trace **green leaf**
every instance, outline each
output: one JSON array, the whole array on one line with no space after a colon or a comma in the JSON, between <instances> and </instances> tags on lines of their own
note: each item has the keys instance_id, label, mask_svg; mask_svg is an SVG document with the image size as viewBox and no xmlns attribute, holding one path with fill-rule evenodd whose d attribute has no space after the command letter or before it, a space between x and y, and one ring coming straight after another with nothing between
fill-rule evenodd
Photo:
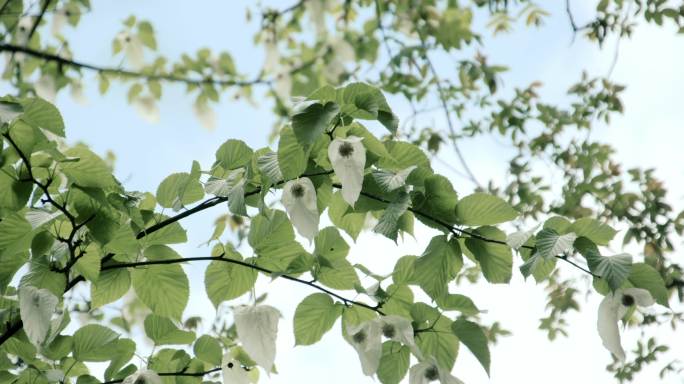
<instances>
[{"instance_id":1,"label":"green leaf","mask_svg":"<svg viewBox=\"0 0 684 384\"><path fill-rule=\"evenodd\" d=\"M393 282L396 284L406 284L414 280L413 276L415 267L415 263L418 257L409 255L399 258L395 264L394 269L392 275Z\"/></svg>"},{"instance_id":2,"label":"green leaf","mask_svg":"<svg viewBox=\"0 0 684 384\"><path fill-rule=\"evenodd\" d=\"M242 266L221 261L212 261L207 268L205 272L205 286L207 294L214 306L217 307L224 301L231 300L241 296L249 291L254 285L257 279L257 272L253 269ZM236 252L231 252L223 257L242 261L241 256Z\"/></svg>"},{"instance_id":3,"label":"green leaf","mask_svg":"<svg viewBox=\"0 0 684 384\"><path fill-rule=\"evenodd\" d=\"M544 228L536 236L536 249L540 256L546 259L549 259L569 251L573 246L573 244L577 238L577 235L571 232L563 235L561 235L553 229Z\"/></svg>"},{"instance_id":4,"label":"green leaf","mask_svg":"<svg viewBox=\"0 0 684 384\"><path fill-rule=\"evenodd\" d=\"M65 137L64 122L58 109L52 104L40 98L34 98L23 101L22 105L24 109L21 119L30 125L45 129L61 137Z\"/></svg>"},{"instance_id":5,"label":"green leaf","mask_svg":"<svg viewBox=\"0 0 684 384\"><path fill-rule=\"evenodd\" d=\"M495 196L485 193L475 193L461 199L456 206L456 216L461 224L472 226L493 225L513 220L518 216L518 212L514 209L505 201Z\"/></svg>"},{"instance_id":6,"label":"green leaf","mask_svg":"<svg viewBox=\"0 0 684 384\"><path fill-rule=\"evenodd\" d=\"M332 195L328 209L328 214L332 223L339 228L345 231L352 239L356 240L362 229L366 218L366 213L348 212L349 206L342 197L341 193L338 191Z\"/></svg>"},{"instance_id":7,"label":"green leaf","mask_svg":"<svg viewBox=\"0 0 684 384\"><path fill-rule=\"evenodd\" d=\"M342 307L335 304L329 295L322 293L314 293L306 298L298 304L294 316L294 323L295 345L310 345L319 341L325 333L330 330L342 312Z\"/></svg>"},{"instance_id":8,"label":"green leaf","mask_svg":"<svg viewBox=\"0 0 684 384\"><path fill-rule=\"evenodd\" d=\"M282 176L285 179L292 179L300 176L306 170L308 159L308 154L296 138L292 128L286 126L281 133L277 151L278 161Z\"/></svg>"},{"instance_id":9,"label":"green leaf","mask_svg":"<svg viewBox=\"0 0 684 384\"><path fill-rule=\"evenodd\" d=\"M105 379L108 380L112 379L115 374L135 355L136 345L131 339L120 338L113 343L111 351L111 362L105 371ZM99 381L95 381L92 383L99 383ZM78 384L81 384L79 379Z\"/></svg>"},{"instance_id":10,"label":"green leaf","mask_svg":"<svg viewBox=\"0 0 684 384\"><path fill-rule=\"evenodd\" d=\"M189 284L187 276L179 264L164 264L160 265L150 265L133 269L131 273L133 287L137 295L155 314L180 320L189 298ZM145 255L149 260L164 260L181 258L178 254L170 248L162 245L157 245L146 248Z\"/></svg>"},{"instance_id":11,"label":"green leaf","mask_svg":"<svg viewBox=\"0 0 684 384\"><path fill-rule=\"evenodd\" d=\"M222 348L218 340L208 335L203 335L196 340L194 344L193 350L196 357L212 365L213 366L217 366L221 365L222 357L223 353Z\"/></svg>"},{"instance_id":12,"label":"green leaf","mask_svg":"<svg viewBox=\"0 0 684 384\"><path fill-rule=\"evenodd\" d=\"M119 184L113 176L109 167L103 160L84 146L79 146L68 149L63 154L76 160L59 163L62 172L73 182L82 187L105 188L111 188L118 187Z\"/></svg>"},{"instance_id":13,"label":"green leaf","mask_svg":"<svg viewBox=\"0 0 684 384\"><path fill-rule=\"evenodd\" d=\"M325 131L331 124L332 121L339 111L339 106L333 102L328 102L324 104L316 103L309 105L304 109L292 116L292 128L299 143L304 146L308 146L314 143Z\"/></svg>"},{"instance_id":14,"label":"green leaf","mask_svg":"<svg viewBox=\"0 0 684 384\"><path fill-rule=\"evenodd\" d=\"M464 295L458 294L448 294L436 299L437 305L444 310L454 310L459 311L465 315L474 315L480 312L477 307L470 298Z\"/></svg>"},{"instance_id":15,"label":"green leaf","mask_svg":"<svg viewBox=\"0 0 684 384\"><path fill-rule=\"evenodd\" d=\"M406 212L410 205L410 201L408 193L402 191L396 199L396 200L389 204L384 211L373 230L373 231L382 235L396 242L401 224L400 219Z\"/></svg>"},{"instance_id":16,"label":"green leaf","mask_svg":"<svg viewBox=\"0 0 684 384\"><path fill-rule=\"evenodd\" d=\"M173 208L176 212L184 206L200 200L204 195L204 190L201 183L195 178L188 173L175 173L166 177L160 184L157 189L156 195L157 201L163 208Z\"/></svg>"},{"instance_id":17,"label":"green leaf","mask_svg":"<svg viewBox=\"0 0 684 384\"><path fill-rule=\"evenodd\" d=\"M511 249L506 245L484 241L474 237L470 237L465 240L466 247L471 251L473 255L479 263L483 274L486 280L491 283L508 283L512 276L512 256ZM479 236L485 238L505 242L506 236L504 232L494 227L488 226L483 226L473 232Z\"/></svg>"},{"instance_id":18,"label":"green leaf","mask_svg":"<svg viewBox=\"0 0 684 384\"><path fill-rule=\"evenodd\" d=\"M97 324L89 324L78 329L73 336L73 357L79 361L91 361L95 362L102 361L108 361L112 359L111 350L114 343L118 338L119 334L108 328Z\"/></svg>"},{"instance_id":19,"label":"green leaf","mask_svg":"<svg viewBox=\"0 0 684 384\"><path fill-rule=\"evenodd\" d=\"M394 341L387 341L383 343L382 350L382 355L377 372L378 379L384 384L398 384L405 377L409 367L410 361L410 348Z\"/></svg>"},{"instance_id":20,"label":"green leaf","mask_svg":"<svg viewBox=\"0 0 684 384\"><path fill-rule=\"evenodd\" d=\"M441 368L449 370L452 370L459 350L459 339L452 333L451 326L452 322L443 316L440 316L433 329L429 331L421 332L417 335L416 342L420 350L426 357L430 356L434 357ZM434 317L429 320L433 321Z\"/></svg>"},{"instance_id":21,"label":"green leaf","mask_svg":"<svg viewBox=\"0 0 684 384\"><path fill-rule=\"evenodd\" d=\"M448 292L447 283L454 279L461 268L463 264L461 250L457 240L455 239L448 240L446 235L433 237L423 254L415 262L415 269L412 277L428 295L434 299L444 296Z\"/></svg>"},{"instance_id":22,"label":"green leaf","mask_svg":"<svg viewBox=\"0 0 684 384\"><path fill-rule=\"evenodd\" d=\"M647 264L643 263L634 263L631 272L628 278L629 282L636 287L648 290L654 298L656 302L664 306L669 307L668 298L668 292L664 282L661 276L654 268Z\"/></svg>"},{"instance_id":23,"label":"green leaf","mask_svg":"<svg viewBox=\"0 0 684 384\"><path fill-rule=\"evenodd\" d=\"M251 160L253 152L251 148L247 144L240 140L230 139L223 143L216 152L216 163L226 170L232 170L246 166Z\"/></svg>"},{"instance_id":24,"label":"green leaf","mask_svg":"<svg viewBox=\"0 0 684 384\"><path fill-rule=\"evenodd\" d=\"M15 213L3 218L0 222L0 249L4 254L11 255L25 251L29 249L34 234L33 229L28 221L27 221L21 213Z\"/></svg>"},{"instance_id":25,"label":"green leaf","mask_svg":"<svg viewBox=\"0 0 684 384\"><path fill-rule=\"evenodd\" d=\"M319 281L324 285L331 288L341 290L349 290L354 289L357 284L359 284L359 279L353 266L346 259L336 259L332 260L326 260L325 262L321 262L321 266L320 270L316 276Z\"/></svg>"},{"instance_id":26,"label":"green leaf","mask_svg":"<svg viewBox=\"0 0 684 384\"><path fill-rule=\"evenodd\" d=\"M546 259L536 252L528 257L520 267L521 274L526 278L530 275L533 275L538 284L543 280L552 272L556 265L556 259L554 258ZM525 256L523 256L524 260Z\"/></svg>"},{"instance_id":27,"label":"green leaf","mask_svg":"<svg viewBox=\"0 0 684 384\"><path fill-rule=\"evenodd\" d=\"M93 308L98 308L106 304L112 303L125 295L131 287L131 275L126 268L116 268L102 271L96 282L90 285L90 295Z\"/></svg>"},{"instance_id":28,"label":"green leaf","mask_svg":"<svg viewBox=\"0 0 684 384\"><path fill-rule=\"evenodd\" d=\"M490 355L487 338L480 326L473 322L460 318L452 323L451 328L454 333L458 338L473 354L478 360L489 376L490 372Z\"/></svg>"},{"instance_id":29,"label":"green leaf","mask_svg":"<svg viewBox=\"0 0 684 384\"><path fill-rule=\"evenodd\" d=\"M592 252L585 255L590 270L595 274L599 275L602 279L606 280L609 286L613 291L617 290L628 277L630 274L632 267L632 256L625 253L612 256L602 256L597 253Z\"/></svg>"},{"instance_id":30,"label":"green leaf","mask_svg":"<svg viewBox=\"0 0 684 384\"><path fill-rule=\"evenodd\" d=\"M326 258L327 260L344 259L347 255L349 251L349 246L339 232L337 228L333 227L327 227L319 231L319 232L314 240L315 246L314 254Z\"/></svg>"},{"instance_id":31,"label":"green leaf","mask_svg":"<svg viewBox=\"0 0 684 384\"><path fill-rule=\"evenodd\" d=\"M594 219L590 218L582 218L577 220L569 227L568 231L573 232L579 237L586 237L598 245L607 245L613 238L617 232L613 228Z\"/></svg>"},{"instance_id":32,"label":"green leaf","mask_svg":"<svg viewBox=\"0 0 684 384\"><path fill-rule=\"evenodd\" d=\"M170 319L156 315L150 314L145 318L144 325L146 335L157 345L174 344L191 344L195 339L195 332L185 331L177 328Z\"/></svg>"}]
</instances>

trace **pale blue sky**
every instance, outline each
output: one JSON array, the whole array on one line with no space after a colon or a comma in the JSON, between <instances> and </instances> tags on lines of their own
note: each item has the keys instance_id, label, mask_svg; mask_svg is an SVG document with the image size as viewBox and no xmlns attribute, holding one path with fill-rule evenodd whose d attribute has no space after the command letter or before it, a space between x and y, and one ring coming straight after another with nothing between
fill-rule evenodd
<instances>
[{"instance_id":1,"label":"pale blue sky","mask_svg":"<svg viewBox=\"0 0 684 384\"><path fill-rule=\"evenodd\" d=\"M111 149L117 156L116 175L130 189L155 191L160 181L170 173L189 170L193 160L197 160L206 168L212 163L215 149L228 138L240 138L254 148L264 146L273 121L268 101L256 107L225 100L217 109L217 129L211 132L200 127L192 112L192 99L184 95L184 86L165 86L159 124L146 124L126 102L126 89L115 84L107 95L99 96L93 74L85 73L87 107L74 103L65 92L56 101L65 118L69 142L83 141L102 154ZM493 348L491 381L464 347L453 372L468 384L483 383L611 383L611 377L603 371L611 356L603 349L595 330L597 297L589 297L580 314L570 315L571 337L551 343L537 329L538 319L546 314L544 288L516 276L510 286L459 287L457 292L470 294L479 306L489 311L482 317L489 322L497 320L514 333ZM596 129L592 136L614 144L624 165L658 168L657 175L667 181L675 205L681 207L684 194L681 163L682 123L681 93L684 62L684 37L676 37L672 29L640 28L633 40L624 42L612 79L629 85L624 98L627 114L614 120L610 126ZM252 36L259 24L245 25L244 10L249 1L178 1L94 0L92 13L84 16L76 32L68 30L66 34L76 57L81 61L111 65L119 63L111 55L111 38L119 31L121 23L131 12L154 23L161 53L170 57L205 46L231 51L240 70L259 69L263 60L262 49L252 47ZM506 63L512 70L503 76L507 94L515 87L522 87L537 79L544 83L541 93L546 101L566 103L565 91L586 68L593 76L607 73L615 46L609 41L603 52L579 37L571 44L571 31L560 0L545 5L553 15L540 30L516 26L515 34L493 37L487 32L484 51L491 63ZM276 362L280 374L262 378L262 382L285 383L359 383L372 381L362 376L355 352L340 337L339 323L318 345L293 348L291 321L295 305L312 291L281 281L270 283L264 278L257 289L271 293L269 302L283 311ZM352 259L388 272L398 256L421 253L432 232L420 226L415 239L396 246L386 239L364 233L351 251ZM481 180L499 180L506 175L504 166L511 152L496 140L485 138L460 145ZM177 248L185 256L207 255L207 247L197 247L208 238L214 218L226 210L219 207L182 222L188 230L189 243ZM203 265L185 267L191 277L192 297L186 315L213 316L213 308L203 293ZM436 162L434 166L450 178L461 195L465 195L473 186ZM445 125L440 112L422 117L424 124ZM408 115L405 104L393 97L389 102L400 117ZM437 64L447 77L451 58L440 57ZM587 3L577 0L575 5L578 21L590 13L580 8ZM624 341L630 350L639 332L633 329ZM652 382L657 374L652 369L637 382ZM292 1L270 1L282 8ZM566 276L577 276L577 270L567 270ZM679 334L679 356L684 355ZM449 155L442 156L446 161L454 163Z\"/></svg>"}]
</instances>

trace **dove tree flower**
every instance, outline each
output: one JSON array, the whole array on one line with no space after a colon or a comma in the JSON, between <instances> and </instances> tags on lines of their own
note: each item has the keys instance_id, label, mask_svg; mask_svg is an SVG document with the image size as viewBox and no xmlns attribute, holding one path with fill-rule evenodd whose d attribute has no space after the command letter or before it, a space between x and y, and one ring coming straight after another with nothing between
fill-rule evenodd
<instances>
[{"instance_id":1,"label":"dove tree flower","mask_svg":"<svg viewBox=\"0 0 684 384\"><path fill-rule=\"evenodd\" d=\"M284 185L281 201L284 206L291 221L298 233L310 240L314 238L318 232L319 222L319 215L315 187L309 178L303 177L298 179L289 181Z\"/></svg>"},{"instance_id":2,"label":"dove tree flower","mask_svg":"<svg viewBox=\"0 0 684 384\"><path fill-rule=\"evenodd\" d=\"M415 355L420 358L421 354L417 347L413 336L414 332L410 320L397 315L388 315L364 322L354 327L350 327L345 338L356 350L359 356L364 374L370 376L374 375L378 368L382 354L382 337L408 346Z\"/></svg>"},{"instance_id":3,"label":"dove tree flower","mask_svg":"<svg viewBox=\"0 0 684 384\"><path fill-rule=\"evenodd\" d=\"M32 286L26 286L19 288L18 292L20 311L20 315L24 329L29 340L34 346L39 347L46 341L51 330L51 320L59 301L59 299L47 289L39 289Z\"/></svg>"},{"instance_id":4,"label":"dove tree flower","mask_svg":"<svg viewBox=\"0 0 684 384\"><path fill-rule=\"evenodd\" d=\"M116 41L119 45L124 53L126 59L131 66L132 67L137 70L141 69L145 65L144 60L144 46L142 40L136 35L128 31L121 31L116 37Z\"/></svg>"},{"instance_id":5,"label":"dove tree flower","mask_svg":"<svg viewBox=\"0 0 684 384\"><path fill-rule=\"evenodd\" d=\"M200 122L203 127L208 130L214 130L216 126L216 116L213 109L208 104L207 100L203 99L198 99L193 105L193 111L195 115Z\"/></svg>"},{"instance_id":6,"label":"dove tree flower","mask_svg":"<svg viewBox=\"0 0 684 384\"><path fill-rule=\"evenodd\" d=\"M464 384L461 380L455 377L448 371L441 368L433 357L427 361L420 362L412 367L409 372L409 384L427 384L434 381L438 381L441 384Z\"/></svg>"},{"instance_id":7,"label":"dove tree flower","mask_svg":"<svg viewBox=\"0 0 684 384\"><path fill-rule=\"evenodd\" d=\"M342 185L342 197L352 208L358 199L362 188L366 158L366 150L361 142L362 138L355 136L350 136L344 139L337 138L332 141L328 148L328 156L334 171Z\"/></svg>"},{"instance_id":8,"label":"dove tree flower","mask_svg":"<svg viewBox=\"0 0 684 384\"><path fill-rule=\"evenodd\" d=\"M158 123L160 119L160 112L155 99L151 96L140 96L135 99L132 103L135 108L136 112L145 120L150 123Z\"/></svg>"},{"instance_id":9,"label":"dove tree flower","mask_svg":"<svg viewBox=\"0 0 684 384\"><path fill-rule=\"evenodd\" d=\"M647 290L639 288L628 288L624 289L619 289L613 293L607 294L599 305L597 327L604 346L621 361L625 361L625 353L621 343L618 323L625 315L629 309L636 305L643 307L647 307L653 305L655 301L651 294Z\"/></svg>"},{"instance_id":10,"label":"dove tree flower","mask_svg":"<svg viewBox=\"0 0 684 384\"><path fill-rule=\"evenodd\" d=\"M265 369L267 373L272 370L275 358L277 330L280 313L276 308L266 305L258 305L256 306L242 306L234 309L234 318L238 336L244 349L257 364Z\"/></svg>"},{"instance_id":11,"label":"dove tree flower","mask_svg":"<svg viewBox=\"0 0 684 384\"><path fill-rule=\"evenodd\" d=\"M155 372L151 370L140 370L130 375L124 379L123 384L162 384L162 381L159 375Z\"/></svg>"}]
</instances>

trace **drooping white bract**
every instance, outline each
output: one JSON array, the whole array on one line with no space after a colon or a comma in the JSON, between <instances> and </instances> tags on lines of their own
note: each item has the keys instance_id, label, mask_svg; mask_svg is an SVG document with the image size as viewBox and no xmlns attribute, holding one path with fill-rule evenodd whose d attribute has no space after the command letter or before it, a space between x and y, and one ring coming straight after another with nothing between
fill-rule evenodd
<instances>
[{"instance_id":1,"label":"drooping white bract","mask_svg":"<svg viewBox=\"0 0 684 384\"><path fill-rule=\"evenodd\" d=\"M361 142L362 138L355 136L350 136L344 139L337 138L332 141L328 148L328 156L334 171L342 185L342 197L349 205L353 207L359 196L362 188L366 158L366 150Z\"/></svg>"},{"instance_id":2,"label":"drooping white bract","mask_svg":"<svg viewBox=\"0 0 684 384\"><path fill-rule=\"evenodd\" d=\"M613 293L607 294L599 305L597 327L604 346L621 361L625 361L625 352L621 345L618 323L619 321L633 305L645 307L653 305L655 301L651 295L647 290L639 288L629 288L625 289L619 289Z\"/></svg>"},{"instance_id":3,"label":"drooping white bract","mask_svg":"<svg viewBox=\"0 0 684 384\"><path fill-rule=\"evenodd\" d=\"M403 317L394 315L386 315L373 320L379 323L378 324L384 337L402 344L408 346L416 357L421 358L423 357L416 345L414 338L414 330L411 324L411 321Z\"/></svg>"},{"instance_id":4,"label":"drooping white bract","mask_svg":"<svg viewBox=\"0 0 684 384\"><path fill-rule=\"evenodd\" d=\"M145 120L150 123L155 123L159 122L160 117L160 113L155 99L151 96L142 96L136 98L132 103L139 115Z\"/></svg>"},{"instance_id":5,"label":"drooping white bract","mask_svg":"<svg viewBox=\"0 0 684 384\"><path fill-rule=\"evenodd\" d=\"M34 346L39 347L44 343L50 333L52 316L55 312L59 299L47 289L39 289L32 286L25 286L18 289L18 293L20 310L20 315L23 325L24 330L29 340Z\"/></svg>"},{"instance_id":6,"label":"drooping white bract","mask_svg":"<svg viewBox=\"0 0 684 384\"><path fill-rule=\"evenodd\" d=\"M206 101L198 101L193 104L193 111L195 115L198 119L203 127L209 130L213 130L216 125L216 117L214 111L208 104Z\"/></svg>"},{"instance_id":7,"label":"drooping white bract","mask_svg":"<svg viewBox=\"0 0 684 384\"><path fill-rule=\"evenodd\" d=\"M255 306L242 306L234 309L234 318L238 336L244 349L257 364L265 369L267 373L271 371L274 363L276 350L276 340L278 324L280 313L276 308L266 305L259 305Z\"/></svg>"},{"instance_id":8,"label":"drooping white bract","mask_svg":"<svg viewBox=\"0 0 684 384\"><path fill-rule=\"evenodd\" d=\"M144 67L144 47L142 42L138 36L127 31L121 31L116 37L130 66L137 70L138 70Z\"/></svg>"},{"instance_id":9,"label":"drooping white bract","mask_svg":"<svg viewBox=\"0 0 684 384\"><path fill-rule=\"evenodd\" d=\"M70 86L70 95L74 101L82 106L86 106L88 103L88 101L84 94L83 90L83 86L82 82L77 80L72 82Z\"/></svg>"},{"instance_id":10,"label":"drooping white bract","mask_svg":"<svg viewBox=\"0 0 684 384\"><path fill-rule=\"evenodd\" d=\"M162 384L162 381L159 375L155 372L151 370L140 370L130 375L124 379L123 384Z\"/></svg>"},{"instance_id":11,"label":"drooping white bract","mask_svg":"<svg viewBox=\"0 0 684 384\"><path fill-rule=\"evenodd\" d=\"M284 185L281 201L292 223L299 234L312 241L318 232L319 222L319 214L317 206L316 190L310 179L303 177L298 179L289 181Z\"/></svg>"},{"instance_id":12,"label":"drooping white bract","mask_svg":"<svg viewBox=\"0 0 684 384\"><path fill-rule=\"evenodd\" d=\"M51 29L52 36L61 36L61 32L62 28L66 25L68 21L66 8L57 8L53 13Z\"/></svg>"},{"instance_id":13,"label":"drooping white bract","mask_svg":"<svg viewBox=\"0 0 684 384\"><path fill-rule=\"evenodd\" d=\"M354 347L359 356L363 373L368 376L372 376L377 372L382 354L382 329L377 321L370 320L353 327L349 327L345 336L346 341Z\"/></svg>"},{"instance_id":14,"label":"drooping white bract","mask_svg":"<svg viewBox=\"0 0 684 384\"><path fill-rule=\"evenodd\" d=\"M42 98L53 103L55 102L57 91L55 80L52 76L46 75L42 75L34 84L34 88L37 95Z\"/></svg>"},{"instance_id":15,"label":"drooping white bract","mask_svg":"<svg viewBox=\"0 0 684 384\"><path fill-rule=\"evenodd\" d=\"M235 359L232 352L228 351L223 355L222 362L222 372L223 384L248 384L256 382L255 377L251 372L258 372L257 370L249 371L242 367L240 362Z\"/></svg>"},{"instance_id":16,"label":"drooping white bract","mask_svg":"<svg viewBox=\"0 0 684 384\"><path fill-rule=\"evenodd\" d=\"M538 224L532 228L528 230L522 230L512 233L507 236L506 242L509 247L513 249L518 249L524 245L534 234L538 228L539 228L540 224Z\"/></svg>"},{"instance_id":17,"label":"drooping white bract","mask_svg":"<svg viewBox=\"0 0 684 384\"><path fill-rule=\"evenodd\" d=\"M409 375L409 384L426 384L438 380L440 384L464 384L461 380L455 377L448 371L439 367L439 366L433 357L430 360L421 362L410 368Z\"/></svg>"}]
</instances>

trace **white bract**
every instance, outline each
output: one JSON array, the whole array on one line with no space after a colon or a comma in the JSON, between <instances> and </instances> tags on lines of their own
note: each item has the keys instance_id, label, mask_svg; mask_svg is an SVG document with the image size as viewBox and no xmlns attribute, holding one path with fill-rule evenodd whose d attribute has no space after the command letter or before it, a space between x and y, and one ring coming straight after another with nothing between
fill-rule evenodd
<instances>
[{"instance_id":1,"label":"white bract","mask_svg":"<svg viewBox=\"0 0 684 384\"><path fill-rule=\"evenodd\" d=\"M155 123L159 122L160 116L159 108L157 107L156 100L151 96L142 96L136 98L132 103L134 107L140 116L145 120L150 123Z\"/></svg>"},{"instance_id":2,"label":"white bract","mask_svg":"<svg viewBox=\"0 0 684 384\"><path fill-rule=\"evenodd\" d=\"M506 242L509 247L513 249L518 249L524 245L534 234L538 228L539 228L540 224L538 224L529 230L523 230L512 233L507 236Z\"/></svg>"},{"instance_id":3,"label":"white bract","mask_svg":"<svg viewBox=\"0 0 684 384\"><path fill-rule=\"evenodd\" d=\"M433 358L428 361L425 361L412 366L409 372L409 384L427 384L434 381L439 381L440 384L464 384L461 380L455 377L448 371L441 368Z\"/></svg>"},{"instance_id":4,"label":"white bract","mask_svg":"<svg viewBox=\"0 0 684 384\"><path fill-rule=\"evenodd\" d=\"M151 370L140 370L129 376L124 379L123 384L162 384L162 380L157 373Z\"/></svg>"},{"instance_id":5,"label":"white bract","mask_svg":"<svg viewBox=\"0 0 684 384\"><path fill-rule=\"evenodd\" d=\"M368 376L373 376L376 372L378 368L382 354L382 330L378 323L374 321L368 321L353 327L349 327L345 336L346 341L354 347L359 356L363 373Z\"/></svg>"},{"instance_id":6,"label":"white bract","mask_svg":"<svg viewBox=\"0 0 684 384\"><path fill-rule=\"evenodd\" d=\"M258 376L258 371L256 369L249 371L242 367L240 362L234 358L233 354L230 352L225 353L222 359L222 376L224 384L245 384L256 383Z\"/></svg>"},{"instance_id":7,"label":"white bract","mask_svg":"<svg viewBox=\"0 0 684 384\"><path fill-rule=\"evenodd\" d=\"M61 31L66 24L68 20L67 16L67 12L65 8L59 8L54 11L53 15L51 28L51 32L53 36L61 36Z\"/></svg>"},{"instance_id":8,"label":"white bract","mask_svg":"<svg viewBox=\"0 0 684 384\"><path fill-rule=\"evenodd\" d=\"M52 76L42 75L34 84L34 88L37 95L42 98L53 103L55 102L57 91L55 80Z\"/></svg>"},{"instance_id":9,"label":"white bract","mask_svg":"<svg viewBox=\"0 0 684 384\"><path fill-rule=\"evenodd\" d=\"M292 223L300 235L312 240L318 232L319 220L319 214L317 206L316 190L310 179L304 177L294 180L288 181L284 186L281 201Z\"/></svg>"},{"instance_id":10,"label":"white bract","mask_svg":"<svg viewBox=\"0 0 684 384\"><path fill-rule=\"evenodd\" d=\"M70 88L70 94L73 100L77 103L83 106L87 105L87 100L85 96L84 95L82 82L77 80L72 82Z\"/></svg>"},{"instance_id":11,"label":"white bract","mask_svg":"<svg viewBox=\"0 0 684 384\"><path fill-rule=\"evenodd\" d=\"M39 347L46 341L51 329L51 320L52 316L55 312L59 299L47 289L39 289L32 286L26 286L19 288L18 292L20 311L20 316L23 323L23 328L29 340L34 346Z\"/></svg>"},{"instance_id":12,"label":"white bract","mask_svg":"<svg viewBox=\"0 0 684 384\"><path fill-rule=\"evenodd\" d=\"M138 36L127 31L123 31L118 34L116 38L118 41L130 66L136 69L141 69L144 65L144 47L142 42Z\"/></svg>"},{"instance_id":13,"label":"white bract","mask_svg":"<svg viewBox=\"0 0 684 384\"><path fill-rule=\"evenodd\" d=\"M624 317L627 312L632 306L637 305L643 307L651 306L656 302L647 290L639 288L628 288L626 289L619 289L613 293L607 294L599 305L597 327L604 346L621 361L625 361L625 353L621 344L618 323L620 319Z\"/></svg>"},{"instance_id":14,"label":"white bract","mask_svg":"<svg viewBox=\"0 0 684 384\"><path fill-rule=\"evenodd\" d=\"M362 188L366 158L366 150L361 142L362 138L354 136L350 136L344 139L337 138L332 141L328 148L328 156L334 171L342 185L342 197L352 208L358 199Z\"/></svg>"},{"instance_id":15,"label":"white bract","mask_svg":"<svg viewBox=\"0 0 684 384\"><path fill-rule=\"evenodd\" d=\"M198 119L203 127L209 130L213 130L216 126L216 117L213 109L209 106L207 102L198 101L193 104L193 111L195 115Z\"/></svg>"},{"instance_id":16,"label":"white bract","mask_svg":"<svg viewBox=\"0 0 684 384\"><path fill-rule=\"evenodd\" d=\"M280 313L276 308L266 305L260 305L256 306L245 306L239 307L234 310L234 318L238 336L244 349L257 364L265 369L267 373L271 371L274 363L276 350L276 340L278 324Z\"/></svg>"},{"instance_id":17,"label":"white bract","mask_svg":"<svg viewBox=\"0 0 684 384\"><path fill-rule=\"evenodd\" d=\"M409 347L414 354L420 359L421 355L415 343L413 335L414 331L410 321L400 316L392 315L388 315L364 322L354 327L348 328L345 338L356 350L359 356L364 374L370 376L374 375L378 368L382 354L382 337L398 342Z\"/></svg>"}]
</instances>

